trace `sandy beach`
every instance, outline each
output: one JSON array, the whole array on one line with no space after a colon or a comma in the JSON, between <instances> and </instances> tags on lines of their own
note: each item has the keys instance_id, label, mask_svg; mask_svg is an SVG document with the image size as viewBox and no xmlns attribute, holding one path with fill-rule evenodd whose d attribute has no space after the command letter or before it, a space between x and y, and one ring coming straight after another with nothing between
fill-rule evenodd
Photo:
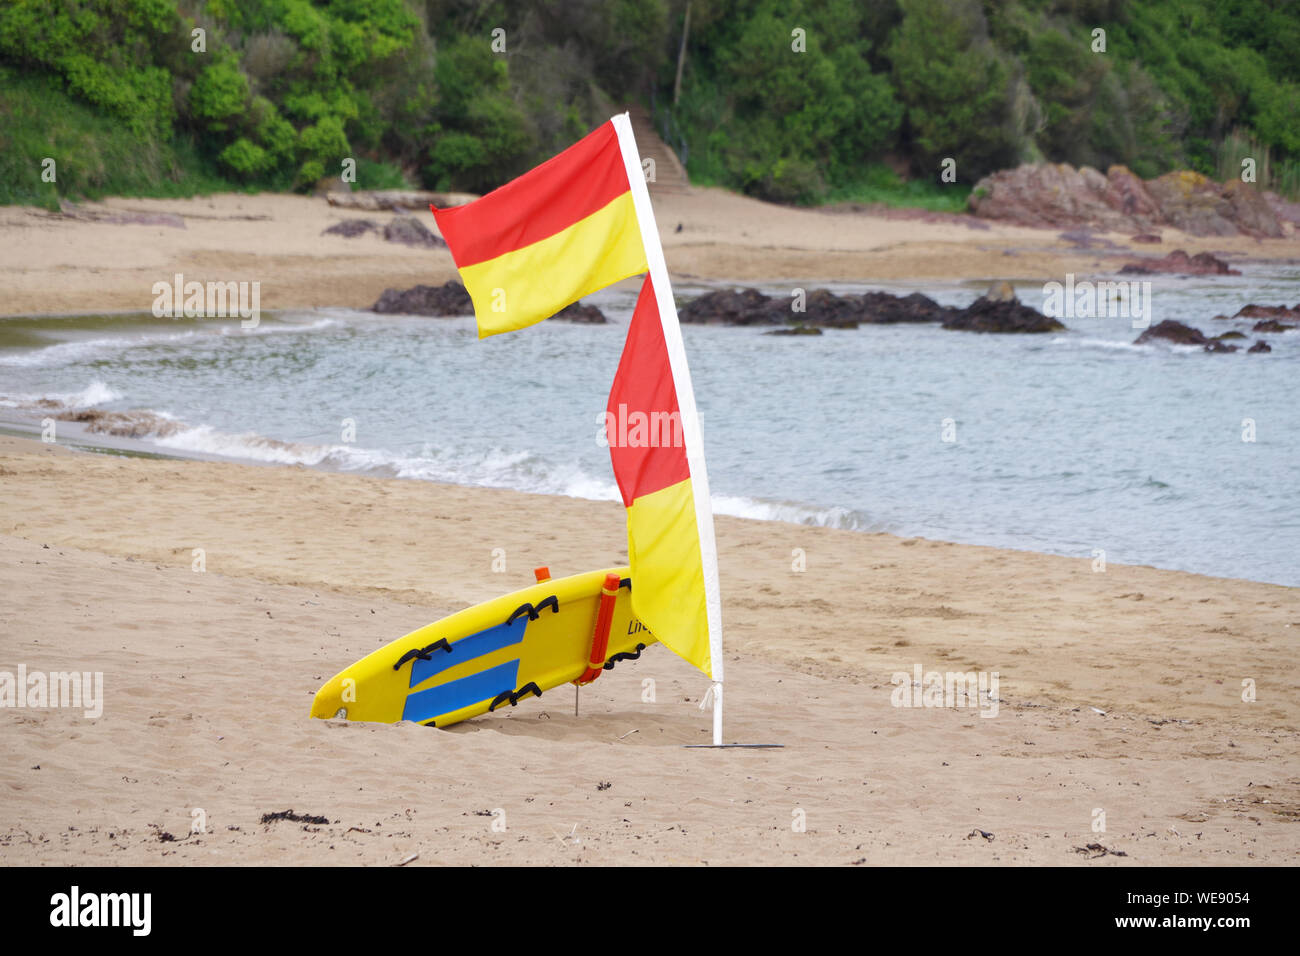
<instances>
[{"instance_id":1,"label":"sandy beach","mask_svg":"<svg viewBox=\"0 0 1300 956\"><path fill-rule=\"evenodd\" d=\"M267 923L296 869L310 890L281 934L362 924L428 942L429 867L612 867L656 885L613 910L764 928L785 867L891 868L842 911L857 931L918 939L940 908L983 944L994 925L1046 945L1132 931L1241 932L1269 924L1278 874L1300 865L1300 67L1300 3L980 3L970 0L806 4L654 2L99 3L0 2L0 865L16 877L5 922L40 932L163 937ZM565 871L511 899L515 925L574 906ZM720 866L765 877L763 893L687 886ZM346 884L346 902L318 916L321 881ZM480 892L458 922L501 909Z\"/></svg>"},{"instance_id":2,"label":"sandy beach","mask_svg":"<svg viewBox=\"0 0 1300 956\"><path fill-rule=\"evenodd\" d=\"M6 294L0 304L0 315L23 315L150 310L153 282L170 281L177 271L200 281L260 281L262 307L272 309L336 306L368 309L386 288L441 282L457 277L449 252L388 243L373 233L350 239L321 233L348 218L388 222L395 214L336 208L322 198L272 194L225 194L181 200L114 199L84 204L78 218L22 207L0 207L0 233ZM670 270L679 280L854 281L949 279L1061 280L1067 272L1083 275L1115 272L1130 252L1207 251L1230 260L1300 260L1300 240L1293 234L1284 239L1198 238L1165 228L1161 245L1137 245L1127 235L1098 233L1088 248L1056 231L987 223L968 217L907 218L898 214L775 206L717 189L694 188L655 194L656 214ZM103 221L124 214L174 217L184 228ZM432 230L436 226L427 211L413 210Z\"/></svg>"},{"instance_id":3,"label":"sandy beach","mask_svg":"<svg viewBox=\"0 0 1300 956\"><path fill-rule=\"evenodd\" d=\"M557 576L626 562L624 512L618 503L239 463L112 456L0 434L1 670L103 672L103 716L63 708L1 708L0 861L9 864L803 864L1294 865L1300 861L1300 702L1296 659L1300 597L1296 588L1111 563L1099 574L1091 560L721 516L717 522L728 660L728 741L785 744L783 750L683 750L710 738L701 675L661 646L584 688L578 717L570 688L449 729L308 720L308 704L321 681L375 648L440 616L531 583L533 566L548 565ZM368 307L386 287L442 282L456 275L448 252L320 234L344 218L390 219L392 214L338 209L315 197L226 195L182 200L107 199L91 212L179 216L184 228L96 221L0 207L6 293L0 314L23 315L149 310L152 283L172 277L261 281L263 308ZM1162 246L1137 246L1115 234L1087 249L1056 232L968 222L775 207L713 189L658 195L655 206L673 276L698 280L1047 279L1114 271L1127 251L1210 251L1234 261L1300 259L1297 240L1195 239L1167 229ZM895 674L996 672L995 699L936 707L895 707ZM261 821L286 809L327 822ZM507 570L493 572L493 549L505 549Z\"/></svg>"},{"instance_id":4,"label":"sandy beach","mask_svg":"<svg viewBox=\"0 0 1300 956\"><path fill-rule=\"evenodd\" d=\"M1300 596L1294 588L1112 564L1098 574L1086 560L725 517L717 520L728 652L728 740L786 744L783 750L690 751L680 745L707 741L708 717L697 708L705 679L659 646L583 689L579 717L569 688L448 730L308 720L308 703L322 680L371 650L446 613L531 582L535 564L560 575L623 562L623 514L619 504L278 467L109 456L0 436L0 557L4 570L0 669L103 672L103 713L97 720L68 709L4 709L0 859L9 864L395 864L419 854L411 865L484 863L1294 865L1300 860L1300 700L1296 697ZM892 674L923 670L998 672L998 706L895 707ZM329 822L261 822L264 814L290 810ZM492 548L505 548L507 571L492 572ZM794 548L806 553L806 571L792 570ZM1243 680L1253 681L1257 700L1243 701ZM194 571L194 548L203 549L206 571ZM642 700L645 680L654 680L655 702Z\"/></svg>"}]
</instances>

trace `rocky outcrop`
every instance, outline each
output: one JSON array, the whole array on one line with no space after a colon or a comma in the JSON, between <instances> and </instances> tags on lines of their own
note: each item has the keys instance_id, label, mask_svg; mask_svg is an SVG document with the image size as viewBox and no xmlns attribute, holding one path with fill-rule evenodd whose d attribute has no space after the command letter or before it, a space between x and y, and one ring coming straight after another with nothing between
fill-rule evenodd
<instances>
[{"instance_id":1,"label":"rocky outcrop","mask_svg":"<svg viewBox=\"0 0 1300 956\"><path fill-rule=\"evenodd\" d=\"M375 304L371 307L371 311L387 314L404 314L434 316L457 316L472 315L474 310L471 298L463 285L456 280L450 280L441 287L418 285L408 290L386 289Z\"/></svg>"},{"instance_id":2,"label":"rocky outcrop","mask_svg":"<svg viewBox=\"0 0 1300 956\"><path fill-rule=\"evenodd\" d=\"M1252 332L1263 333L1280 333L1297 328L1297 326L1280 322L1274 319L1266 319L1258 322L1252 327Z\"/></svg>"},{"instance_id":3,"label":"rocky outcrop","mask_svg":"<svg viewBox=\"0 0 1300 956\"><path fill-rule=\"evenodd\" d=\"M1280 221L1287 222L1300 226L1300 202L1288 201L1272 191L1267 191L1262 195Z\"/></svg>"},{"instance_id":4,"label":"rocky outcrop","mask_svg":"<svg viewBox=\"0 0 1300 956\"><path fill-rule=\"evenodd\" d=\"M1147 232L1159 211L1141 180L1123 166L1114 166L1106 176L1089 166L1076 169L1068 164L1025 164L986 176L977 183L969 198L969 207L978 217L1010 222L1021 225L1055 228L1086 226L1116 231Z\"/></svg>"},{"instance_id":5,"label":"rocky outcrop","mask_svg":"<svg viewBox=\"0 0 1300 956\"><path fill-rule=\"evenodd\" d=\"M383 228L383 238L388 241L397 242L408 245L432 248L446 246L446 242L431 232L424 223L412 216L397 216Z\"/></svg>"},{"instance_id":6,"label":"rocky outcrop","mask_svg":"<svg viewBox=\"0 0 1300 956\"><path fill-rule=\"evenodd\" d=\"M915 293L902 297L895 296L882 292L869 292L861 296L863 307L863 322L875 324L885 324L943 322L955 317L961 310L940 305L921 293Z\"/></svg>"},{"instance_id":7,"label":"rocky outcrop","mask_svg":"<svg viewBox=\"0 0 1300 956\"><path fill-rule=\"evenodd\" d=\"M861 324L931 323L942 322L957 314L959 310L941 306L919 292L902 297L883 292L870 292L859 295L839 295L824 289L815 289L799 298L782 296L771 297L751 288L737 290L726 289L708 293L691 301L679 311L680 320L687 323L727 325L784 325L795 323L810 327L845 329L857 328Z\"/></svg>"},{"instance_id":8,"label":"rocky outcrop","mask_svg":"<svg viewBox=\"0 0 1300 956\"><path fill-rule=\"evenodd\" d=\"M385 240L413 246L429 248L446 247L445 241L428 229L424 223L412 216L398 216L381 228L378 223L367 219L359 219L345 220L325 229L321 235L335 235L347 238L353 238L376 231L380 232Z\"/></svg>"},{"instance_id":9,"label":"rocky outcrop","mask_svg":"<svg viewBox=\"0 0 1300 956\"><path fill-rule=\"evenodd\" d=\"M1229 344L1216 339L1208 341L1204 347L1204 351L1214 353L1229 353L1238 351L1238 346Z\"/></svg>"},{"instance_id":10,"label":"rocky outcrop","mask_svg":"<svg viewBox=\"0 0 1300 956\"><path fill-rule=\"evenodd\" d=\"M1164 320L1143 331L1136 340L1134 344L1143 344L1157 340L1161 340L1180 345L1206 345L1209 341L1203 333L1196 329L1174 320Z\"/></svg>"},{"instance_id":11,"label":"rocky outcrop","mask_svg":"<svg viewBox=\"0 0 1300 956\"><path fill-rule=\"evenodd\" d=\"M1233 179L1221 184L1199 173L1185 170L1165 174L1147 183L1148 190L1157 203L1164 221L1190 234L1200 236L1226 236L1245 235L1261 238L1277 238L1283 235L1281 222L1264 197L1250 184Z\"/></svg>"},{"instance_id":12,"label":"rocky outcrop","mask_svg":"<svg viewBox=\"0 0 1300 956\"><path fill-rule=\"evenodd\" d=\"M1219 321L1258 319L1251 331L1270 333L1279 333L1300 327L1300 303L1291 308L1285 305L1275 306L1264 306L1248 303L1232 316L1218 315L1213 318Z\"/></svg>"},{"instance_id":13,"label":"rocky outcrop","mask_svg":"<svg viewBox=\"0 0 1300 956\"><path fill-rule=\"evenodd\" d=\"M698 297L679 310L679 318L681 322L696 324L721 325L763 325L782 324L785 320L776 316L772 308L773 299L755 289L747 288L739 290L729 289L717 290Z\"/></svg>"},{"instance_id":14,"label":"rocky outcrop","mask_svg":"<svg viewBox=\"0 0 1300 956\"><path fill-rule=\"evenodd\" d=\"M575 302L566 307L554 316L552 320L557 320L580 324L604 324L608 321L602 311L594 306L584 305L580 302Z\"/></svg>"},{"instance_id":15,"label":"rocky outcrop","mask_svg":"<svg viewBox=\"0 0 1300 956\"><path fill-rule=\"evenodd\" d=\"M1136 339L1134 344L1143 344L1159 340L1168 342L1175 345L1200 346L1208 353L1232 353L1239 351L1239 347L1224 340L1246 338L1241 333L1229 332L1208 339L1203 333L1196 329L1174 320L1165 320L1146 330ZM1251 353L1260 353L1272 351L1267 343L1260 340L1247 351Z\"/></svg>"},{"instance_id":16,"label":"rocky outcrop","mask_svg":"<svg viewBox=\"0 0 1300 956\"><path fill-rule=\"evenodd\" d=\"M1300 320L1300 303L1293 307L1281 306L1262 306L1249 303L1232 316L1218 315L1213 318L1221 321L1232 320L1258 319L1251 331L1259 332L1278 333L1296 328Z\"/></svg>"},{"instance_id":17,"label":"rocky outcrop","mask_svg":"<svg viewBox=\"0 0 1300 956\"><path fill-rule=\"evenodd\" d=\"M378 229L378 225L370 220L359 219L355 220L345 220L323 230L322 235L337 235L346 238L353 238Z\"/></svg>"},{"instance_id":18,"label":"rocky outcrop","mask_svg":"<svg viewBox=\"0 0 1300 956\"><path fill-rule=\"evenodd\" d=\"M1230 213L1227 217L1236 227L1238 232L1257 238L1281 238L1285 236L1282 217L1265 196L1252 185L1233 178L1222 185L1222 194L1229 203Z\"/></svg>"},{"instance_id":19,"label":"rocky outcrop","mask_svg":"<svg viewBox=\"0 0 1300 956\"><path fill-rule=\"evenodd\" d=\"M372 307L371 311L386 314L401 314L443 317L474 315L473 301L461 282L450 280L441 286L418 285L406 290L387 288ZM553 317L558 320L582 324L603 324L607 322L605 315L596 307L577 302L568 306Z\"/></svg>"},{"instance_id":20,"label":"rocky outcrop","mask_svg":"<svg viewBox=\"0 0 1300 956\"><path fill-rule=\"evenodd\" d=\"M680 320L685 323L748 326L774 325L819 328L852 329L864 324L937 323L948 329L983 332L1030 333L1064 330L1063 324L1017 302L1010 284L1002 283L966 309L942 306L918 292L902 297L883 292L869 292L859 295L838 295L823 289L812 290L803 299L804 311L794 311L799 301L793 297L770 297L753 288L717 290L696 298L679 310Z\"/></svg>"},{"instance_id":21,"label":"rocky outcrop","mask_svg":"<svg viewBox=\"0 0 1300 956\"><path fill-rule=\"evenodd\" d=\"M1120 274L1140 274L1167 273L1191 275L1241 275L1240 271L1230 268L1227 263L1204 251L1190 257L1184 250L1175 250L1165 257L1132 261L1124 265L1120 270Z\"/></svg>"},{"instance_id":22,"label":"rocky outcrop","mask_svg":"<svg viewBox=\"0 0 1300 956\"><path fill-rule=\"evenodd\" d=\"M1295 308L1288 308L1284 306L1257 306L1253 303L1241 307L1233 316L1221 315L1213 316L1217 319L1272 319L1276 321L1300 321L1300 303L1296 304Z\"/></svg>"},{"instance_id":23,"label":"rocky outcrop","mask_svg":"<svg viewBox=\"0 0 1300 956\"><path fill-rule=\"evenodd\" d=\"M991 174L978 181L967 204L978 217L1022 225L1053 228L1084 227L1149 235L1158 226L1171 226L1197 236L1226 236L1281 237L1283 233L1279 202L1271 202L1251 185L1234 179L1221 184L1193 171L1177 171L1145 182L1123 166L1112 166L1104 176L1094 168L1045 163L1029 164Z\"/></svg>"},{"instance_id":24,"label":"rocky outcrop","mask_svg":"<svg viewBox=\"0 0 1300 956\"><path fill-rule=\"evenodd\" d=\"M1065 326L1056 320L1018 302L1010 283L994 283L987 293L965 309L957 312L942 323L943 328L953 330L1005 334L1009 333L1034 334L1065 330Z\"/></svg>"}]
</instances>

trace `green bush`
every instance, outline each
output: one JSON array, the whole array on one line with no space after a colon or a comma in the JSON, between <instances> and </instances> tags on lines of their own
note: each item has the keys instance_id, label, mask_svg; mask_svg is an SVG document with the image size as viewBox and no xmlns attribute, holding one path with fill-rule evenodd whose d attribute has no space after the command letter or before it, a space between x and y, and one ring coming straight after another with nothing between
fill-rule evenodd
<instances>
[{"instance_id":1,"label":"green bush","mask_svg":"<svg viewBox=\"0 0 1300 956\"><path fill-rule=\"evenodd\" d=\"M265 173L272 167L274 160L268 152L242 136L222 151L218 159L240 178L250 179Z\"/></svg>"},{"instance_id":2,"label":"green bush","mask_svg":"<svg viewBox=\"0 0 1300 956\"><path fill-rule=\"evenodd\" d=\"M50 204L58 195L234 186L245 189L302 187L337 171L344 156L366 156L368 179L479 191L491 189L572 143L625 102L650 105L697 182L719 184L777 202L884 201L950 208L966 187L934 182L939 160L954 158L963 184L996 167L1043 159L1104 167L1117 161L1148 177L1185 165L1211 174L1236 129L1268 152L1279 181L1294 181L1300 158L1300 18L1297 4L1260 0L692 0L680 99L673 102L687 0L616 0L575 3L528 0L0 0L0 69L11 79L0 100L16 113L0 116L4 168L14 177L0 195ZM52 151L60 153L58 183L42 183L31 174ZM26 112L36 103L58 109L42 127ZM190 30L206 29L206 53L192 51ZM1106 30L1107 50L1092 50L1094 28ZM506 50L491 49L495 28L505 29ZM908 182L881 172L911 167Z\"/></svg>"},{"instance_id":3,"label":"green bush","mask_svg":"<svg viewBox=\"0 0 1300 956\"><path fill-rule=\"evenodd\" d=\"M341 161L349 155L351 151L340 118L326 115L313 125L302 130L299 136L297 153L301 162L297 178L299 185L310 186L326 175L332 175L337 171L341 172Z\"/></svg>"},{"instance_id":4,"label":"green bush","mask_svg":"<svg viewBox=\"0 0 1300 956\"><path fill-rule=\"evenodd\" d=\"M191 88L188 104L191 115L202 123L208 131L223 132L229 129L233 120L245 114L249 96L249 87L247 79L240 71L236 62L232 58L217 61L202 70Z\"/></svg>"}]
</instances>

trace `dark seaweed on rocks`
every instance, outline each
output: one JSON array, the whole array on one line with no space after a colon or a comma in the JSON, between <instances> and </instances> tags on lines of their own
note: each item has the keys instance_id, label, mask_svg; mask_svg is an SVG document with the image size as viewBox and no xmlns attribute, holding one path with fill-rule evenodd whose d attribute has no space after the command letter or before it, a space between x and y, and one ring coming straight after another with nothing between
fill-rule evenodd
<instances>
[{"instance_id":1,"label":"dark seaweed on rocks","mask_svg":"<svg viewBox=\"0 0 1300 956\"><path fill-rule=\"evenodd\" d=\"M261 818L261 823L266 824L283 820L294 822L318 825L327 825L331 822L327 817L307 814L297 814L290 809L285 811L265 813Z\"/></svg>"}]
</instances>

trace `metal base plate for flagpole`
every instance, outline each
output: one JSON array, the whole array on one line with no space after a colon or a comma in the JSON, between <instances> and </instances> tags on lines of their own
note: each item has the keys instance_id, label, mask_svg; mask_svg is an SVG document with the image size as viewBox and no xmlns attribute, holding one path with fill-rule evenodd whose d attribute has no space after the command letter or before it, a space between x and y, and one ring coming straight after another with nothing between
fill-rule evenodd
<instances>
[{"instance_id":1,"label":"metal base plate for flagpole","mask_svg":"<svg viewBox=\"0 0 1300 956\"><path fill-rule=\"evenodd\" d=\"M730 744L707 744L681 745L686 749L772 749L785 748L784 744L761 743L757 744L732 743Z\"/></svg>"}]
</instances>

